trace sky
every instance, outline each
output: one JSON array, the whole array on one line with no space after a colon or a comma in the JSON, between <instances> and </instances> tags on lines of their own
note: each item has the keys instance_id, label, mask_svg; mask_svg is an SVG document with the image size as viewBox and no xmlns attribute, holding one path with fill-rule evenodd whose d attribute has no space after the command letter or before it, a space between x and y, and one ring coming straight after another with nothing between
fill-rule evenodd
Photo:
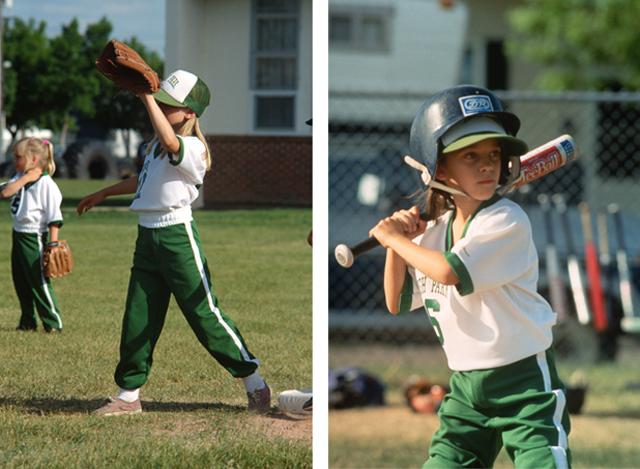
<instances>
[{"instance_id":1,"label":"sky","mask_svg":"<svg viewBox=\"0 0 640 469\"><path fill-rule=\"evenodd\" d=\"M47 25L47 34L52 37L60 34L62 26L70 23L75 17L78 21L80 33L84 33L88 24L97 22L106 15L113 27L112 38L125 42L133 36L137 37L148 50L157 52L161 57L165 58L165 0L33 0L0 0L3 4L2 13L3 17L20 17L24 22L32 18L36 20L36 26L43 20Z\"/></svg>"}]
</instances>

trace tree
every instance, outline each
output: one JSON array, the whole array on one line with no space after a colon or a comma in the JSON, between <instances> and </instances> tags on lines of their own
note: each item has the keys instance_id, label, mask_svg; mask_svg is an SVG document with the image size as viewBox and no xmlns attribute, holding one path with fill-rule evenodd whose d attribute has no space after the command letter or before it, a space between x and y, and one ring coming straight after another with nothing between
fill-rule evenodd
<instances>
[{"instance_id":1,"label":"tree","mask_svg":"<svg viewBox=\"0 0 640 469\"><path fill-rule=\"evenodd\" d=\"M12 64L5 72L5 108L7 127L15 138L18 132L32 126L50 129L60 134L61 147L65 147L67 131L77 129L77 119L91 119L106 130L116 128L141 130L150 124L144 107L138 98L130 92L121 92L114 98L119 88L102 75L95 67L95 61L111 37L112 25L105 17L96 23L89 24L84 35L79 32L76 18L63 27L59 36L50 39L45 36L46 23L42 22L36 27L33 18L27 23L18 18L4 28L4 59ZM136 50L154 70L162 70L163 62L156 53L147 53L146 48L134 37L125 42Z\"/></svg>"},{"instance_id":2,"label":"tree","mask_svg":"<svg viewBox=\"0 0 640 469\"><path fill-rule=\"evenodd\" d=\"M519 35L507 42L507 55L533 60L547 66L537 80L537 86L546 90L585 89L603 90L624 88L634 90L640 87L640 37L637 33L637 19L640 15L640 0L525 0L522 6L514 9L509 16L510 24Z\"/></svg>"},{"instance_id":3,"label":"tree","mask_svg":"<svg viewBox=\"0 0 640 469\"><path fill-rule=\"evenodd\" d=\"M87 38L79 33L77 20L73 19L69 24L63 26L61 35L50 40L50 54L47 64L47 73L41 77L41 88L48 90L46 102L48 106L48 112L39 119L39 124L61 134L61 147L65 146L67 132L74 114L89 117L94 117L96 109L94 103L100 90L100 84L96 75L92 60L90 60L91 45L87 44ZM107 41L111 30L110 23L104 18L92 28L99 30L104 45Z\"/></svg>"},{"instance_id":4,"label":"tree","mask_svg":"<svg viewBox=\"0 0 640 469\"><path fill-rule=\"evenodd\" d=\"M5 70L4 97L4 108L6 116L7 127L14 138L19 130L38 124L38 118L48 112L46 102L45 89L42 88L41 77L47 73L46 69L49 55L48 41L45 34L46 23L41 22L37 28L33 19L26 23L16 17L12 26L4 29L3 48L3 58L12 65Z\"/></svg>"}]
</instances>

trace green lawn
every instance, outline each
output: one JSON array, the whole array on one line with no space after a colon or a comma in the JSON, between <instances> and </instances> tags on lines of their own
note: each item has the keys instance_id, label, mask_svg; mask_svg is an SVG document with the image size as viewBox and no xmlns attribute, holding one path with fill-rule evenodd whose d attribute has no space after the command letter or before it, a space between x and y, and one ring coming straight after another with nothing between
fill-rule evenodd
<instances>
[{"instance_id":1,"label":"green lawn","mask_svg":"<svg viewBox=\"0 0 640 469\"><path fill-rule=\"evenodd\" d=\"M162 336L159 340L149 381L141 390L143 415L105 418L90 415L106 397L118 394L112 375L117 364L120 327L137 229L137 216L124 209L132 198L121 197L100 210L93 210L79 217L74 208L82 197L112 182L57 180L65 199L63 210L65 222L59 237L68 241L74 254L75 272L53 282L65 329L61 335L12 332L19 319L19 306L10 275L11 223L8 203L0 203L0 265L5 273L0 281L0 467L128 468L273 467L301 468L312 466L311 441L283 437L268 429L288 418L275 410L265 416L247 414L245 388L205 352L172 300ZM263 209L193 212L212 276L213 290L223 309L238 325L252 353L262 361L261 374L274 390L273 405L278 391L312 387L312 250L305 241L311 227L311 209Z\"/></svg>"}]
</instances>

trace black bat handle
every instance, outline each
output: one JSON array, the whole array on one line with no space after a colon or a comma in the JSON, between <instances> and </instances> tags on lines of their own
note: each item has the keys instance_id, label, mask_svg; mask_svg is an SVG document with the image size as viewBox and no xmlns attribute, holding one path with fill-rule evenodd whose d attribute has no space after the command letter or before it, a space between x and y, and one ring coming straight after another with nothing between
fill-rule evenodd
<instances>
[{"instance_id":1,"label":"black bat handle","mask_svg":"<svg viewBox=\"0 0 640 469\"><path fill-rule=\"evenodd\" d=\"M377 238L373 237L369 238L359 242L351 247L351 251L354 257L356 257L377 247L381 245Z\"/></svg>"},{"instance_id":2,"label":"black bat handle","mask_svg":"<svg viewBox=\"0 0 640 469\"><path fill-rule=\"evenodd\" d=\"M348 268L352 266L354 261L354 258L379 246L380 246L380 242L374 236L359 242L351 247L346 246L345 244L341 244L336 247L334 252L336 259L341 266Z\"/></svg>"},{"instance_id":3,"label":"black bat handle","mask_svg":"<svg viewBox=\"0 0 640 469\"><path fill-rule=\"evenodd\" d=\"M336 259L340 265L347 268L352 266L355 258L381 245L380 242L374 236L361 241L350 247L349 247L344 244L337 245L334 252ZM420 217L421 220L427 220L427 215L421 212Z\"/></svg>"}]
</instances>

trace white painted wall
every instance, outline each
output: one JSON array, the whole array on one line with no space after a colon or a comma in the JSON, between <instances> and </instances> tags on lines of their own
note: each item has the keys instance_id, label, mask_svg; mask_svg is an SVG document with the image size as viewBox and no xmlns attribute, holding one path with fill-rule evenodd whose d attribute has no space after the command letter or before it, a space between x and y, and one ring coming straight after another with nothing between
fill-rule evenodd
<instances>
[{"instance_id":1,"label":"white painted wall","mask_svg":"<svg viewBox=\"0 0 640 469\"><path fill-rule=\"evenodd\" d=\"M392 9L390 50L386 52L355 52L329 48L329 91L386 92L408 92L427 93L436 92L456 84L459 77L466 34L467 8L464 2L458 1L449 9L442 8L437 0L369 0L365 2L353 0L331 0L329 4L329 12L332 7L364 5L385 7Z\"/></svg>"},{"instance_id":2,"label":"white painted wall","mask_svg":"<svg viewBox=\"0 0 640 469\"><path fill-rule=\"evenodd\" d=\"M180 67L197 74L209 86L211 93L211 103L201 119L204 134L244 135L253 133L251 126L252 113L250 83L251 0L167 0L165 76ZM302 0L301 9L298 104L296 109L299 123L294 135L310 135L311 129L303 122L312 116L312 0Z\"/></svg>"}]
</instances>

